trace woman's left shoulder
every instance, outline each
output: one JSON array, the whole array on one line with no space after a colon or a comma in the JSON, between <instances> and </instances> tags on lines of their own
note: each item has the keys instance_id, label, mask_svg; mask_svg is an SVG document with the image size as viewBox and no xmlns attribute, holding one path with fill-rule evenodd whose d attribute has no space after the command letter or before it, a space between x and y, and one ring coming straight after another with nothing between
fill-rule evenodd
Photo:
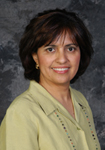
<instances>
[{"instance_id":1,"label":"woman's left shoulder","mask_svg":"<svg viewBox=\"0 0 105 150\"><path fill-rule=\"evenodd\" d=\"M85 106L89 106L88 102L84 95L79 91L71 87L70 86L71 93L73 97L75 97L77 101L85 105Z\"/></svg>"}]
</instances>

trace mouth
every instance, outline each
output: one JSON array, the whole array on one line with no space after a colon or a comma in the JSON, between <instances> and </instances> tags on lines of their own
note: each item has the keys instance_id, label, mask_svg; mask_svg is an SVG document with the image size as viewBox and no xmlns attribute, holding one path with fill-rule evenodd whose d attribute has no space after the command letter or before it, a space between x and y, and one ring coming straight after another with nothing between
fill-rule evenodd
<instances>
[{"instance_id":1,"label":"mouth","mask_svg":"<svg viewBox=\"0 0 105 150\"><path fill-rule=\"evenodd\" d=\"M52 68L53 70L60 71L64 71L70 69L68 68Z\"/></svg>"},{"instance_id":2,"label":"mouth","mask_svg":"<svg viewBox=\"0 0 105 150\"><path fill-rule=\"evenodd\" d=\"M68 72L69 71L69 67L64 67L62 68L52 68L54 72L58 73L59 74L64 74Z\"/></svg>"}]
</instances>

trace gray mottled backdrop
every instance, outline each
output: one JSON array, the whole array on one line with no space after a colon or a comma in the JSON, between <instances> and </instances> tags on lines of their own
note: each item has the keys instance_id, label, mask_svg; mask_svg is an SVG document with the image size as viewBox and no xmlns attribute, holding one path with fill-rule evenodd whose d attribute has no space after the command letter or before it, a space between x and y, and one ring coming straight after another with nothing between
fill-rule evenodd
<instances>
[{"instance_id":1,"label":"gray mottled backdrop","mask_svg":"<svg viewBox=\"0 0 105 150\"><path fill-rule=\"evenodd\" d=\"M97 133L101 144L102 150L105 150L105 0L0 0L0 123L5 115L6 110L15 97L24 91L28 88L29 82L25 80L23 74L23 70L18 54L18 47L19 41L26 25L33 16L37 13L44 10L48 9L57 8L64 8L69 11L73 11L79 14L90 31L93 37L93 45L95 53L92 59L91 63L86 72L73 86L74 87L79 90L84 94L88 101L92 109Z\"/></svg>"}]
</instances>

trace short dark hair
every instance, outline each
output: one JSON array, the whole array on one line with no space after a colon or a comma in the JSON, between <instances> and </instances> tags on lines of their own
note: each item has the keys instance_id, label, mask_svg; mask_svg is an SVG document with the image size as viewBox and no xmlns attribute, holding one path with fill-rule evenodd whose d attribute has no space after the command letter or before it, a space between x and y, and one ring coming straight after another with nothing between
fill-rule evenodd
<instances>
[{"instance_id":1,"label":"short dark hair","mask_svg":"<svg viewBox=\"0 0 105 150\"><path fill-rule=\"evenodd\" d=\"M26 27L25 31L20 41L19 49L19 53L22 63L23 66L25 70L24 73L25 78L39 82L40 70L41 69L36 69L35 66L36 64L32 57L32 53L37 53L38 48L39 48L47 43L50 43L55 40L57 36L61 35L63 32L64 31L70 31L70 37L77 42L78 45L80 49L81 56L80 63L78 71L75 76L70 82L71 83L75 82L76 79L84 73L90 62L91 57L93 53L92 42L92 37L90 33L86 27L83 22L78 16L78 15L73 12L67 12L66 10L54 9L56 10L51 10L45 11L42 13L40 13L34 17Z\"/></svg>"}]
</instances>

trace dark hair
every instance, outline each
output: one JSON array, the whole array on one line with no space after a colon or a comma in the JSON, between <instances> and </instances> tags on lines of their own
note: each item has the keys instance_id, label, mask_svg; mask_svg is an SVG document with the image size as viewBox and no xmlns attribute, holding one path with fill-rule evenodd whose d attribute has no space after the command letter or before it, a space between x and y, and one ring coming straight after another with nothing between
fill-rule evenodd
<instances>
[{"instance_id":1,"label":"dark hair","mask_svg":"<svg viewBox=\"0 0 105 150\"><path fill-rule=\"evenodd\" d=\"M38 48L39 48L47 43L50 43L55 40L57 36L61 35L64 31L70 33L70 37L77 42L80 49L81 54L81 58L79 68L77 73L74 78L69 82L72 83L77 79L77 78L83 74L88 66L93 52L92 43L92 39L91 35L84 24L82 20L73 12L68 12L65 10L55 9L57 10L51 10L40 13L34 18L30 21L29 25L27 25L24 33L20 42L19 49L20 47L19 53L22 63L23 66L25 70L24 72L25 78L39 82L39 80L40 70L35 68L36 63L35 62L32 57L32 53L37 53Z\"/></svg>"}]
</instances>

